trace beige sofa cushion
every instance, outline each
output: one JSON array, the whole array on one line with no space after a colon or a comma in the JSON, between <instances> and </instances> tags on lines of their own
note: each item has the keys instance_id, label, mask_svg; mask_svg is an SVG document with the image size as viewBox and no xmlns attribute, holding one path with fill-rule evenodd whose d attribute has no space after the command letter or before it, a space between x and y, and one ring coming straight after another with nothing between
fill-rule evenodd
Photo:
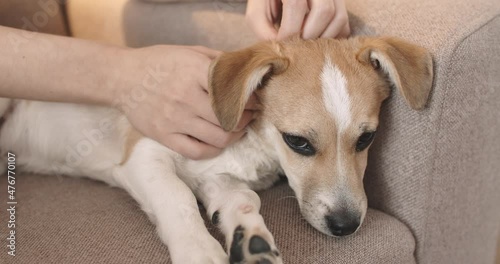
<instances>
[{"instance_id":1,"label":"beige sofa cushion","mask_svg":"<svg viewBox=\"0 0 500 264\"><path fill-rule=\"evenodd\" d=\"M95 181L59 176L29 175L18 175L16 185L18 206L17 217L17 231L18 254L13 261L3 251L0 255L0 263L103 263L109 264L162 263L170 263L167 247L162 244L157 235L154 227L136 202L124 191ZM262 213L270 230L274 235L286 263L295 264L355 263L386 264L408 264L415 263L414 257L415 241L409 229L395 218L376 210L369 210L365 222L358 233L347 238L337 239L326 236L314 229L302 218L292 192L284 183L273 189L262 193ZM215 227L209 224L208 229L222 242L222 237ZM4 235L8 225L0 225L0 232ZM7 181L1 180L0 189L5 190Z\"/></svg>"}]
</instances>

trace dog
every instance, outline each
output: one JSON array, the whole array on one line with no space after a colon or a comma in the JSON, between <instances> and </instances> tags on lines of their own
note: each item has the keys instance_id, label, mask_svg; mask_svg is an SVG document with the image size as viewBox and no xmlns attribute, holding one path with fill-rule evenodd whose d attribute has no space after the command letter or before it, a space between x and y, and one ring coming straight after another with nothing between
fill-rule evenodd
<instances>
[{"instance_id":1,"label":"dog","mask_svg":"<svg viewBox=\"0 0 500 264\"><path fill-rule=\"evenodd\" d=\"M225 149L219 156L206 160L189 160L160 144L139 134L119 111L103 107L62 103L1 99L0 112L5 119L1 130L0 145L4 155L8 149L16 154L18 166L25 171L50 174L59 173L70 176L85 176L126 190L140 205L157 227L159 237L168 247L173 263L282 263L282 257L259 211L260 201L256 191L271 187L284 174L295 194L304 218L321 233L331 236L344 236L352 234L360 228L367 210L367 200L363 185L368 152L378 126L381 105L394 87L412 109L419 110L425 107L432 86L433 70L431 54L423 48L396 38L354 37L342 40L328 39L309 40L291 39L280 42L262 42L245 49L221 54L211 65L209 79L209 92L214 112L225 130L230 131L236 127L249 97L254 93L259 101L256 119L247 127L247 133L241 140ZM201 201L207 210L208 215L226 237L227 254L216 239L210 235L198 210L197 200ZM76 163L71 157L68 146L75 146L80 154ZM97 143L92 145L80 144L89 137Z\"/></svg>"}]
</instances>

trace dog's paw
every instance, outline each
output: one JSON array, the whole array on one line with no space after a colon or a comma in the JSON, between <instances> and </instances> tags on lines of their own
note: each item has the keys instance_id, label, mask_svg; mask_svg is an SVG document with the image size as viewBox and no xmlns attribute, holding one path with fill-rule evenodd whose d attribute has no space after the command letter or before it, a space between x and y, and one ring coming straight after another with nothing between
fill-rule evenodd
<instances>
[{"instance_id":1,"label":"dog's paw","mask_svg":"<svg viewBox=\"0 0 500 264\"><path fill-rule=\"evenodd\" d=\"M260 230L258 229L254 230L246 229L240 225L234 231L231 244L229 251L230 252L229 260L230 264L282 264L282 260L279 251L277 250L271 235L268 230Z\"/></svg>"}]
</instances>

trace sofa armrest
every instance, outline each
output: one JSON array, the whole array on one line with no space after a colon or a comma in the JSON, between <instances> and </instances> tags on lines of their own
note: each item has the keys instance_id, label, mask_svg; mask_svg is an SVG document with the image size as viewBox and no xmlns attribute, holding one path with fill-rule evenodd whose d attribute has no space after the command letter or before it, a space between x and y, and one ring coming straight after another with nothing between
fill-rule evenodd
<instances>
[{"instance_id":1,"label":"sofa armrest","mask_svg":"<svg viewBox=\"0 0 500 264\"><path fill-rule=\"evenodd\" d=\"M347 4L354 34L393 35L412 41L429 49L435 58L435 79L432 97L426 109L420 113L410 110L396 92L383 107L381 124L377 138L371 151L365 184L371 206L396 217L410 228L417 241L416 257L420 263L493 263L500 217L498 208L500 181L499 142L494 139L500 129L498 114L500 110L500 56L500 2L496 0L467 1L463 0L422 1L406 0L348 0ZM168 43L172 44L203 45L224 50L240 48L255 42L255 38L244 22L245 3L212 1L199 3L176 3L162 4L131 0L100 1L69 0L68 9L71 29L75 36L134 47Z\"/></svg>"},{"instance_id":2,"label":"sofa armrest","mask_svg":"<svg viewBox=\"0 0 500 264\"><path fill-rule=\"evenodd\" d=\"M371 1L352 0L348 2L355 33L398 36L422 45L432 51L435 62L435 77L432 96L427 108L421 112L415 112L409 109L397 93L383 106L379 137L372 146L365 182L370 206L395 216L409 226L417 240L416 256L419 263L493 263L500 220L499 196L500 182L499 172L500 143L491 140L499 131L500 89L500 1L480 1L473 4L469 1L435 1L431 0L415 1L408 0L398 1L381 0Z\"/></svg>"}]
</instances>

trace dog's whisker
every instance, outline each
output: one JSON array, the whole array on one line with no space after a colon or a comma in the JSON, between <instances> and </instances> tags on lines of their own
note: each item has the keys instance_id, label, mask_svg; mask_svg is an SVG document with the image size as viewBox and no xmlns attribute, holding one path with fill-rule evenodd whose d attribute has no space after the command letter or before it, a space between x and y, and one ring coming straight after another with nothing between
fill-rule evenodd
<instances>
[{"instance_id":1,"label":"dog's whisker","mask_svg":"<svg viewBox=\"0 0 500 264\"><path fill-rule=\"evenodd\" d=\"M297 198L299 197L293 196L285 196L278 199L278 201L280 201L286 199L294 199L310 206L311 206L313 205L309 202L305 200L301 199Z\"/></svg>"}]
</instances>

